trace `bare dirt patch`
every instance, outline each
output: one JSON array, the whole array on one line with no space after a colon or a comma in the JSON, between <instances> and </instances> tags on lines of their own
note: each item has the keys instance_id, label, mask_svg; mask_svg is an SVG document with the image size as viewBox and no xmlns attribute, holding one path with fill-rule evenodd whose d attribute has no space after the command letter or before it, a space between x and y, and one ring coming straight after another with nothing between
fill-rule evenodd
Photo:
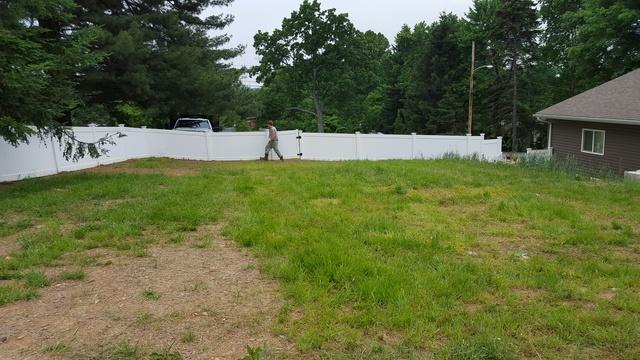
<instances>
[{"instance_id":1,"label":"bare dirt patch","mask_svg":"<svg viewBox=\"0 0 640 360\"><path fill-rule=\"evenodd\" d=\"M0 258L4 258L17 251L20 249L20 245L17 239L17 235L12 235L5 237L0 237Z\"/></svg>"},{"instance_id":2,"label":"bare dirt patch","mask_svg":"<svg viewBox=\"0 0 640 360\"><path fill-rule=\"evenodd\" d=\"M159 351L171 347L171 351L177 351L186 359L239 359L246 355L245 346L266 348L269 358L298 358L293 346L285 338L273 334L273 324L283 304L276 282L266 278L254 268L255 259L245 250L212 232L210 236L212 246L208 248L168 245L149 249L149 257L135 258L100 252L109 265L86 268L87 280L59 282L40 290L40 300L16 303L2 307L0 313L0 336L7 336L8 340L0 345L0 359L31 359L77 357L92 357L111 345L124 342L139 346L145 351ZM65 344L65 353L52 353L45 350L57 344ZM158 295L157 299L144 295L146 290ZM197 232L218 230L216 227L207 227Z\"/></svg>"},{"instance_id":3,"label":"bare dirt patch","mask_svg":"<svg viewBox=\"0 0 640 360\"><path fill-rule=\"evenodd\" d=\"M312 204L317 205L338 205L341 203L340 199L328 198L319 198L311 201Z\"/></svg>"},{"instance_id":4,"label":"bare dirt patch","mask_svg":"<svg viewBox=\"0 0 640 360\"><path fill-rule=\"evenodd\" d=\"M191 176L200 174L203 167L203 162L185 160L168 162L159 166L155 166L145 167L134 160L133 160L123 162L89 169L83 171L92 173L111 174L117 174L121 173L128 174L138 174L142 175L155 174L161 174L173 176Z\"/></svg>"}]
</instances>

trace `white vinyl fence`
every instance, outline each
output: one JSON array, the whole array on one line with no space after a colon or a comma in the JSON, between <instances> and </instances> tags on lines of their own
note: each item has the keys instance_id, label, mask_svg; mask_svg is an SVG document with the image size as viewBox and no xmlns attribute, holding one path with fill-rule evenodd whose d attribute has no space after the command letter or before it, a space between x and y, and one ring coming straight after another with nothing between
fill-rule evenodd
<instances>
[{"instance_id":1,"label":"white vinyl fence","mask_svg":"<svg viewBox=\"0 0 640 360\"><path fill-rule=\"evenodd\" d=\"M57 140L52 139L42 142L36 137L32 137L29 143L14 147L0 139L0 182L11 181L89 168L134 159L152 157L209 161L223 161L256 160L263 155L267 137L266 131L256 132L200 133L140 128L121 127L73 127L74 134L80 141L95 141L109 134L120 132L127 136L115 139L116 145L107 147L108 153L96 159L87 156L76 162L65 160ZM367 134L327 134L307 133L294 131L279 131L279 149L286 159L300 158L304 160L374 160L397 159L431 159L453 154L460 156L474 156L489 161L499 160L502 156L502 139L485 140L483 136L439 136Z\"/></svg>"}]
</instances>

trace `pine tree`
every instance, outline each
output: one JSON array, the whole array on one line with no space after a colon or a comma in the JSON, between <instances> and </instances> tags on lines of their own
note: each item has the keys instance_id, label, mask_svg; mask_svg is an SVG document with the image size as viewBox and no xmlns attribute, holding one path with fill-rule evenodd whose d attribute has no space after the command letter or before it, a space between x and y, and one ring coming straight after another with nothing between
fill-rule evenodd
<instances>
[{"instance_id":1,"label":"pine tree","mask_svg":"<svg viewBox=\"0 0 640 360\"><path fill-rule=\"evenodd\" d=\"M538 15L535 4L532 0L502 0L501 6L497 13L496 22L492 36L494 45L503 62L504 67L511 72L511 107L510 111L511 119L511 150L515 152L519 149L519 139L518 128L527 116L519 116L518 110L520 98L518 91L519 74L533 63L538 45L539 26Z\"/></svg>"},{"instance_id":2,"label":"pine tree","mask_svg":"<svg viewBox=\"0 0 640 360\"><path fill-rule=\"evenodd\" d=\"M76 87L79 75L89 66L100 61L100 56L91 51L90 47L96 36L95 27L89 26L77 28L70 25L75 7L72 0L2 1L0 6L0 136L15 146L22 142L27 142L30 136L36 134L42 139L54 136L66 143L65 156L81 157L88 151L93 155L97 155L95 146L69 141L74 135L64 127L68 124L68 113L83 104Z\"/></svg>"},{"instance_id":3,"label":"pine tree","mask_svg":"<svg viewBox=\"0 0 640 360\"><path fill-rule=\"evenodd\" d=\"M239 72L230 68L225 61L239 55L241 48L223 48L230 38L226 35L209 36L208 32L223 29L233 21L233 17L226 15L213 15L203 19L199 15L208 7L229 5L233 0L152 1L134 0L102 1L98 0L77 0L76 17L75 23L79 26L94 24L102 29L95 50L109 55L102 63L88 71L80 83L83 95L89 104L104 105L111 117L127 124L130 119L121 116L120 108L125 104L142 109L149 117L158 121L149 125L162 126L171 118L184 114L220 115L232 107L232 99L239 80Z\"/></svg>"}]
</instances>

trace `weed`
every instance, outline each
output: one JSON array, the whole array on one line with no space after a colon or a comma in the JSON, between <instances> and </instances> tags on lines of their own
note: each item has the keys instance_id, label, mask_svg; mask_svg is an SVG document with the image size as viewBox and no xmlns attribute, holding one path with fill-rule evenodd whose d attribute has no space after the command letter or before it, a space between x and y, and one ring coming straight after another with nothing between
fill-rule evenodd
<instances>
[{"instance_id":1,"label":"weed","mask_svg":"<svg viewBox=\"0 0 640 360\"><path fill-rule=\"evenodd\" d=\"M35 288L41 288L45 287L49 285L49 280L43 273L39 272L29 272L23 276L23 278L26 283L28 287Z\"/></svg>"},{"instance_id":2,"label":"weed","mask_svg":"<svg viewBox=\"0 0 640 360\"><path fill-rule=\"evenodd\" d=\"M45 347L44 351L47 352L57 354L61 354L65 353L69 351L69 347L65 344L59 341L53 344L46 347Z\"/></svg>"},{"instance_id":3,"label":"weed","mask_svg":"<svg viewBox=\"0 0 640 360\"><path fill-rule=\"evenodd\" d=\"M173 345L173 344L167 348L160 351L152 352L149 356L149 360L182 360L183 358L181 354L180 353L176 351L172 352L171 349Z\"/></svg>"},{"instance_id":4,"label":"weed","mask_svg":"<svg viewBox=\"0 0 640 360\"><path fill-rule=\"evenodd\" d=\"M75 270L73 271L65 271L61 272L58 276L59 279L64 280L83 280L86 278L86 274L84 271L80 270Z\"/></svg>"},{"instance_id":5,"label":"weed","mask_svg":"<svg viewBox=\"0 0 640 360\"><path fill-rule=\"evenodd\" d=\"M151 301L156 301L160 299L160 294L155 291L150 289L147 289L143 291L143 295L144 299Z\"/></svg>"},{"instance_id":6,"label":"weed","mask_svg":"<svg viewBox=\"0 0 640 360\"><path fill-rule=\"evenodd\" d=\"M190 329L186 331L181 335L181 341L184 343L193 343L196 339L194 332Z\"/></svg>"},{"instance_id":7,"label":"weed","mask_svg":"<svg viewBox=\"0 0 640 360\"><path fill-rule=\"evenodd\" d=\"M266 355L266 353L263 348L259 347L253 348L251 346L247 345L245 349L247 353L248 354L241 359L242 360L259 360L263 359Z\"/></svg>"},{"instance_id":8,"label":"weed","mask_svg":"<svg viewBox=\"0 0 640 360\"><path fill-rule=\"evenodd\" d=\"M21 286L15 285L7 285L5 286L0 286L0 306L21 300L30 300L34 299L38 297L38 291L32 288L25 288Z\"/></svg>"},{"instance_id":9,"label":"weed","mask_svg":"<svg viewBox=\"0 0 640 360\"><path fill-rule=\"evenodd\" d=\"M104 349L97 355L96 359L101 360L134 360L141 359L143 354L141 350L137 345L133 345L127 342L121 342L110 346Z\"/></svg>"},{"instance_id":10,"label":"weed","mask_svg":"<svg viewBox=\"0 0 640 360\"><path fill-rule=\"evenodd\" d=\"M136 315L136 319L135 321L137 325L143 327L147 327L151 325L157 321L157 319L152 314L148 312L143 312L145 313L140 313Z\"/></svg>"},{"instance_id":11,"label":"weed","mask_svg":"<svg viewBox=\"0 0 640 360\"><path fill-rule=\"evenodd\" d=\"M148 249L144 248L136 248L135 250L134 248L133 255L136 257L140 258L144 257L148 257L149 255Z\"/></svg>"},{"instance_id":12,"label":"weed","mask_svg":"<svg viewBox=\"0 0 640 360\"><path fill-rule=\"evenodd\" d=\"M188 286L187 285L183 286L185 291L197 292L202 291L207 289L208 287L207 283L201 280L197 280L192 284Z\"/></svg>"},{"instance_id":13,"label":"weed","mask_svg":"<svg viewBox=\"0 0 640 360\"><path fill-rule=\"evenodd\" d=\"M169 240L170 243L176 244L180 244L184 242L185 241L185 237L184 234L180 233L178 233L173 235L172 235Z\"/></svg>"}]
</instances>

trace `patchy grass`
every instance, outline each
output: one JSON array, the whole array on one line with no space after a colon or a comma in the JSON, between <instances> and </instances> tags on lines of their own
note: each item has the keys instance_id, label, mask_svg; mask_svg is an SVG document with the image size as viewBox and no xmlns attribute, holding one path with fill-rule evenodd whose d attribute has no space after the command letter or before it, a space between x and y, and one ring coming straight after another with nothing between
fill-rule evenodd
<instances>
[{"instance_id":1,"label":"patchy grass","mask_svg":"<svg viewBox=\"0 0 640 360\"><path fill-rule=\"evenodd\" d=\"M84 271L80 270L75 270L73 271L64 271L62 272L58 275L59 279L64 280L83 280L86 278L86 274Z\"/></svg>"},{"instance_id":2,"label":"patchy grass","mask_svg":"<svg viewBox=\"0 0 640 360\"><path fill-rule=\"evenodd\" d=\"M36 289L21 286L13 285L6 285L4 286L0 286L0 306L3 305L22 300L30 300L38 298L38 293Z\"/></svg>"},{"instance_id":3,"label":"patchy grass","mask_svg":"<svg viewBox=\"0 0 640 360\"><path fill-rule=\"evenodd\" d=\"M0 223L0 236L16 236L21 249L0 261L0 279L11 282L0 286L0 305L36 297L38 288L47 282L33 271L64 263L66 256L99 247L145 257L150 244L167 242L185 246L209 247L207 240L185 241L199 225L225 223L224 232L262 258L260 269L283 282L288 303L279 316L276 330L294 340L302 351L334 358L412 358L429 357L462 359L561 358L640 358L640 207L640 185L609 179L599 181L558 171L460 160L317 163L313 162L196 164L188 163L189 176L171 176L181 172L181 163L159 158L126 164L127 169L153 169L153 172L85 172L28 180L0 188L0 214L7 214ZM165 357L174 354L169 350L154 354ZM117 358L108 350L103 358ZM159 295L150 289L150 300Z\"/></svg>"},{"instance_id":4,"label":"patchy grass","mask_svg":"<svg viewBox=\"0 0 640 360\"><path fill-rule=\"evenodd\" d=\"M55 343L50 345L46 347L45 347L44 351L47 352L57 354L63 354L69 351L69 347L65 344L62 342L57 342Z\"/></svg>"},{"instance_id":5,"label":"patchy grass","mask_svg":"<svg viewBox=\"0 0 640 360\"><path fill-rule=\"evenodd\" d=\"M189 329L182 333L180 338L183 343L191 343L195 342L196 338L195 333L190 329Z\"/></svg>"},{"instance_id":6,"label":"patchy grass","mask_svg":"<svg viewBox=\"0 0 640 360\"><path fill-rule=\"evenodd\" d=\"M138 345L133 345L127 342L123 342L111 345L102 350L96 358L100 360L128 360L141 359L143 355L143 352Z\"/></svg>"}]
</instances>

